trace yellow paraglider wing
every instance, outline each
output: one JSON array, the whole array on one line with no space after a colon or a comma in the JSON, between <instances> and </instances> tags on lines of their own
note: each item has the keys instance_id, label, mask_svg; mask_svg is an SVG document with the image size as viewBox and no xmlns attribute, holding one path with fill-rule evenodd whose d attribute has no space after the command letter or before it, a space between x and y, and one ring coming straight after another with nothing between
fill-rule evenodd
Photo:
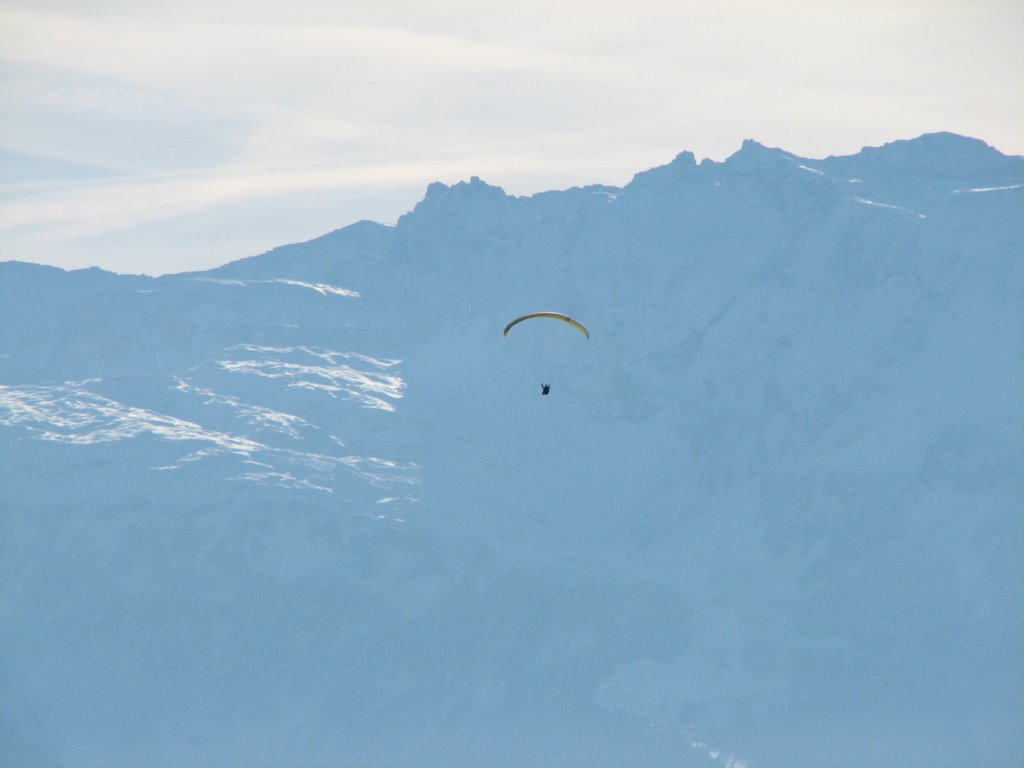
<instances>
[{"instance_id":1,"label":"yellow paraglider wing","mask_svg":"<svg viewBox=\"0 0 1024 768\"><path fill-rule=\"evenodd\" d=\"M511 328L523 321L535 318L549 318L563 321L575 327L583 333L588 340L590 336L588 329L578 321L567 315L555 312L536 312L523 315L513 320L504 328L503 335L507 336Z\"/></svg>"}]
</instances>

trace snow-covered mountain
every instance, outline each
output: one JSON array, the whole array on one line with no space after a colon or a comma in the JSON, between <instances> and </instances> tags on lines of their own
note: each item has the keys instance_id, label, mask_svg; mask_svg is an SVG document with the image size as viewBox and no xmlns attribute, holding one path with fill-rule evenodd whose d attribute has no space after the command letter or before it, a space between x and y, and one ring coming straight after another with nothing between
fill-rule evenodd
<instances>
[{"instance_id":1,"label":"snow-covered mountain","mask_svg":"<svg viewBox=\"0 0 1024 768\"><path fill-rule=\"evenodd\" d=\"M1024 160L953 134L936 134L816 161L748 142L726 162L696 161L688 152L620 187L595 186L514 198L480 180L428 187L425 198L393 228L365 222L207 272L151 278L0 262L0 764L15 766L1004 766L1024 764L1024 188ZM591 339L556 321L530 321L501 336L508 320L535 309L565 311L588 325Z\"/></svg>"}]
</instances>

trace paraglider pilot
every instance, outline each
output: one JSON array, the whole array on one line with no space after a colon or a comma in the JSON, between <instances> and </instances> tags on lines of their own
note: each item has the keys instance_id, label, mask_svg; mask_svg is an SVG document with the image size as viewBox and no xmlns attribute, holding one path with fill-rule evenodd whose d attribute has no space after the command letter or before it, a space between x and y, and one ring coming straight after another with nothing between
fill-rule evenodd
<instances>
[{"instance_id":1,"label":"paraglider pilot","mask_svg":"<svg viewBox=\"0 0 1024 768\"><path fill-rule=\"evenodd\" d=\"M549 394L551 385L549 384L545 384L541 383L542 391L542 395L547 395Z\"/></svg>"}]
</instances>

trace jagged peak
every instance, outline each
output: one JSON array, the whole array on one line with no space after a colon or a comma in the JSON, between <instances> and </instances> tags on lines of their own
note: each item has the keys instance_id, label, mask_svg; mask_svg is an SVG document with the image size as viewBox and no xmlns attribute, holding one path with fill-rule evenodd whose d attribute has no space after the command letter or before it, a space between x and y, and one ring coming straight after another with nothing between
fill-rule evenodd
<instances>
[{"instance_id":1,"label":"jagged peak","mask_svg":"<svg viewBox=\"0 0 1024 768\"><path fill-rule=\"evenodd\" d=\"M745 139L742 143L741 148L726 159L722 165L730 167L748 167L768 163L776 163L782 160L791 160L795 158L793 154L779 148L769 147L753 139Z\"/></svg>"},{"instance_id":2,"label":"jagged peak","mask_svg":"<svg viewBox=\"0 0 1024 768\"><path fill-rule=\"evenodd\" d=\"M667 164L636 173L625 189L635 189L641 187L660 185L688 175L692 174L697 167L696 159L693 153L689 151L684 151L677 154L673 160Z\"/></svg>"},{"instance_id":3,"label":"jagged peak","mask_svg":"<svg viewBox=\"0 0 1024 768\"><path fill-rule=\"evenodd\" d=\"M423 199L410 211L399 218L397 224L399 228L431 216L436 213L452 210L464 211L491 207L511 202L516 199L511 197L500 187L489 184L477 176L471 176L468 181L461 181L451 185L436 181L428 185Z\"/></svg>"},{"instance_id":4,"label":"jagged peak","mask_svg":"<svg viewBox=\"0 0 1024 768\"><path fill-rule=\"evenodd\" d=\"M856 154L847 156L830 156L826 161L836 165L859 163L871 165L885 165L903 171L908 169L923 170L953 174L973 169L986 173L998 167L1006 168L1023 158L1005 155L982 140L949 132L932 132L910 139L902 139L886 143L877 147L866 147Z\"/></svg>"},{"instance_id":5,"label":"jagged peak","mask_svg":"<svg viewBox=\"0 0 1024 768\"><path fill-rule=\"evenodd\" d=\"M879 150L900 151L939 152L945 155L951 152L963 154L973 154L990 156L994 154L1003 155L999 151L982 140L950 132L939 132L925 133L916 138L899 140L884 144Z\"/></svg>"},{"instance_id":6,"label":"jagged peak","mask_svg":"<svg viewBox=\"0 0 1024 768\"><path fill-rule=\"evenodd\" d=\"M334 232L340 232L346 230L354 232L375 231L390 229L388 225L368 219L361 219L348 226L334 230Z\"/></svg>"},{"instance_id":7,"label":"jagged peak","mask_svg":"<svg viewBox=\"0 0 1024 768\"><path fill-rule=\"evenodd\" d=\"M463 180L451 185L438 181L429 184L424 197L424 201L442 199L453 195L460 196L485 196L494 198L499 197L503 198L508 196L501 187L491 185L474 175L467 181Z\"/></svg>"}]
</instances>

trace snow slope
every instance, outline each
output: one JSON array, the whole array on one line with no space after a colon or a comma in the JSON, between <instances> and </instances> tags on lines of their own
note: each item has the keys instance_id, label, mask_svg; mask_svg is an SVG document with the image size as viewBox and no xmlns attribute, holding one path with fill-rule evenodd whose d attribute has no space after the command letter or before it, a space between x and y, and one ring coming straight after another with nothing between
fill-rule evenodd
<instances>
[{"instance_id":1,"label":"snow slope","mask_svg":"<svg viewBox=\"0 0 1024 768\"><path fill-rule=\"evenodd\" d=\"M366 222L207 272L151 278L0 262L0 760L4 765L293 766L333 765L542 766L1006 766L1024 763L1024 565L1024 161L962 136L936 133L847 156L811 160L749 142L722 164L684 154L620 187L595 186L514 198L480 180L428 187L425 198L393 228ZM545 308L567 312L589 325L590 341L563 324L537 320L500 335L511 317Z\"/></svg>"}]
</instances>

